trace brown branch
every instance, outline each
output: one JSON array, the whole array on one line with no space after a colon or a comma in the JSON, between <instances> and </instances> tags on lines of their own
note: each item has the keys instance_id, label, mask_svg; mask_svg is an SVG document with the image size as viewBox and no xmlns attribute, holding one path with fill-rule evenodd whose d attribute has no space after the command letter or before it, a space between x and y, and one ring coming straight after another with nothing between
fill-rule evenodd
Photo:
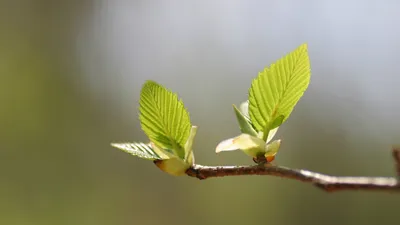
<instances>
[{"instance_id":1,"label":"brown branch","mask_svg":"<svg viewBox=\"0 0 400 225\"><path fill-rule=\"evenodd\" d=\"M186 171L187 175L198 178L200 180L213 177L235 176L250 175L267 175L298 180L299 181L311 183L324 190L330 192L344 190L361 190L400 191L400 181L393 177L358 177L336 176L327 175L323 174L300 169L295 169L279 166L273 166L268 164L266 165L244 166L210 166L194 165ZM396 161L398 173L400 168L400 151L393 148L393 155Z\"/></svg>"}]
</instances>

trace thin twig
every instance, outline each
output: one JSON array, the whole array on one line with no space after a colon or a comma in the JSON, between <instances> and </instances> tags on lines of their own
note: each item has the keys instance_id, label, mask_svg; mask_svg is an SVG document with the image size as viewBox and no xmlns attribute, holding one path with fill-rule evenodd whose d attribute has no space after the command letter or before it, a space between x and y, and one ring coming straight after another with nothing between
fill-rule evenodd
<instances>
[{"instance_id":1,"label":"thin twig","mask_svg":"<svg viewBox=\"0 0 400 225\"><path fill-rule=\"evenodd\" d=\"M323 174L300 169L295 169L279 166L273 166L268 164L266 165L244 166L210 166L194 165L186 171L187 175L201 179L216 177L249 175L267 175L298 180L299 181L311 183L324 190L330 192L344 190L373 190L400 191L400 181L393 177L358 177L336 176L327 175ZM399 171L400 161L400 151L393 149L393 155L396 161L397 168Z\"/></svg>"}]
</instances>

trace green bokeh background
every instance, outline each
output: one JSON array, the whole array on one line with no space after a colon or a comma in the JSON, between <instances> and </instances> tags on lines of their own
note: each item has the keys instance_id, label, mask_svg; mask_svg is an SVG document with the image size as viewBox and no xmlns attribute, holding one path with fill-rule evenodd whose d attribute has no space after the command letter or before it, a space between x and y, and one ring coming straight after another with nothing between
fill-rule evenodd
<instances>
[{"instance_id":1,"label":"green bokeh background","mask_svg":"<svg viewBox=\"0 0 400 225\"><path fill-rule=\"evenodd\" d=\"M110 142L146 140L137 118L137 110L140 88L146 79L153 79L180 94L190 112L192 123L199 126L194 148L197 163L212 165L251 164L252 160L239 152L215 154L214 150L219 141L239 133L231 105L244 101L252 78L264 67L304 42L308 43L312 69L311 85L290 118L276 135L284 140L275 163L295 168L303 168L336 175L392 176L394 169L389 146L399 143L400 124L398 117L400 102L398 59L400 33L394 29L400 20L400 4L395 1L368 2L356 1L337 1L329 3L314 1L220 1L189 2L185 1L22 1L0 0L0 224L85 224L350 224L397 224L400 201L400 195L374 192L344 192L328 194L308 184L272 177L235 177L200 181L189 177L172 177L162 172L150 162L133 157L110 146Z\"/></svg>"}]
</instances>

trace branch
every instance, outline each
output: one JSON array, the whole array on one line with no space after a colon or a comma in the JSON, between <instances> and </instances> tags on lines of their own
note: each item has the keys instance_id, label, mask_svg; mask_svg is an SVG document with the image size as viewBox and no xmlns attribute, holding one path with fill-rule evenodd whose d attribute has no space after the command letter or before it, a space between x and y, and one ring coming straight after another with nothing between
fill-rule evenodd
<instances>
[{"instance_id":1,"label":"branch","mask_svg":"<svg viewBox=\"0 0 400 225\"><path fill-rule=\"evenodd\" d=\"M213 177L235 176L250 175L268 175L297 180L299 181L311 183L317 187L329 192L344 190L368 190L391 191L400 191L400 181L393 177L358 177L336 176L327 175L323 174L300 169L295 169L279 166L274 166L266 164L267 165L243 166L210 166L194 165L186 171L187 175L198 178L200 180ZM400 175L400 150L396 149L393 149L393 155L396 162L396 168L399 175Z\"/></svg>"}]
</instances>

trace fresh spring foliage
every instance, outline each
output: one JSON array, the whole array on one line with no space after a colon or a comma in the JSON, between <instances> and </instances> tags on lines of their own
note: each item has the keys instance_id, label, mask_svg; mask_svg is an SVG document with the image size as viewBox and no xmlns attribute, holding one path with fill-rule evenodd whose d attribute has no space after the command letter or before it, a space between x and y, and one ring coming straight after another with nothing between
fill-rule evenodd
<instances>
[{"instance_id":1,"label":"fresh spring foliage","mask_svg":"<svg viewBox=\"0 0 400 225\"><path fill-rule=\"evenodd\" d=\"M189 135L191 126L189 114L185 108L182 101L178 100L178 96L160 85L152 81L147 81L142 88L140 100L140 119L143 130L152 142L163 148L172 150L175 154L181 158L184 158L184 146Z\"/></svg>"},{"instance_id":2,"label":"fresh spring foliage","mask_svg":"<svg viewBox=\"0 0 400 225\"><path fill-rule=\"evenodd\" d=\"M161 153L160 155L155 152L151 145L152 144L138 143L113 143L112 146L120 149L128 153L139 157L140 158L151 160L160 160L164 159L163 155Z\"/></svg>"},{"instance_id":3,"label":"fresh spring foliage","mask_svg":"<svg viewBox=\"0 0 400 225\"><path fill-rule=\"evenodd\" d=\"M240 109L234 106L234 109L242 134L236 137L221 142L216 148L216 152L226 151L241 150L253 157L265 156L268 161L272 161L280 147L280 139L269 144L281 124L286 121L295 106L307 88L310 80L310 65L307 50L307 45L303 44L298 48L262 71L258 75L252 82L249 92L249 100L241 104Z\"/></svg>"},{"instance_id":4,"label":"fresh spring foliage","mask_svg":"<svg viewBox=\"0 0 400 225\"><path fill-rule=\"evenodd\" d=\"M278 129L287 119L295 106L307 88L310 80L310 65L307 50L308 45L304 44L266 68L253 80L248 94L250 98L240 105L239 109L234 105L234 110L242 135L220 142L216 148L216 152L239 150L254 158L265 157L267 162L271 162L274 158L280 147L281 140L272 140ZM150 143L113 143L112 146L144 159L153 160L160 169L172 175L183 175L189 167L194 164L194 157L192 148L194 137L198 128L191 125L189 114L176 94L153 81L147 81L143 86L141 91L139 112L142 129L149 138Z\"/></svg>"},{"instance_id":5,"label":"fresh spring foliage","mask_svg":"<svg viewBox=\"0 0 400 225\"><path fill-rule=\"evenodd\" d=\"M252 123L257 131L264 131L278 127L288 118L294 107L307 88L310 80L310 67L309 58L307 52L307 45L303 44L297 49L271 65L269 68L265 68L264 71L260 72L257 78L253 80L249 93L249 112Z\"/></svg>"},{"instance_id":6,"label":"fresh spring foliage","mask_svg":"<svg viewBox=\"0 0 400 225\"><path fill-rule=\"evenodd\" d=\"M153 81L147 81L142 87L139 110L140 114L139 118L141 123L142 129L151 141L147 144L141 143L113 143L112 146L144 159L155 160L158 167L166 172L176 175L181 175L194 163L194 157L192 151L193 140L197 130L197 126L192 126L190 121L189 114L185 108L182 101L178 99L178 96L157 83Z\"/></svg>"}]
</instances>

